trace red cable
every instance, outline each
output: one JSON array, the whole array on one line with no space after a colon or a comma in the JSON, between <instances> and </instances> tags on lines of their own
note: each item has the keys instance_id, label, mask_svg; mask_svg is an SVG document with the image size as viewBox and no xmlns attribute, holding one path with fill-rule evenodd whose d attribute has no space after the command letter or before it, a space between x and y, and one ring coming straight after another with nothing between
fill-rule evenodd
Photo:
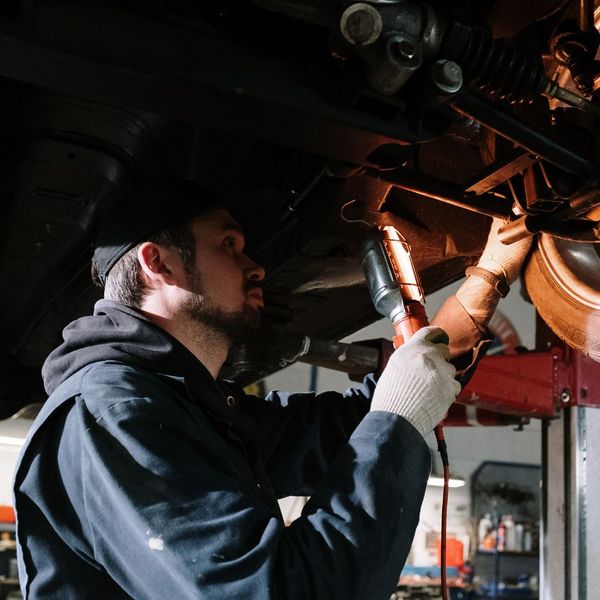
<instances>
[{"instance_id":1,"label":"red cable","mask_svg":"<svg viewBox=\"0 0 600 600\"><path fill-rule=\"evenodd\" d=\"M442 426L438 425L434 430L438 446L438 450L442 459L444 484L443 489L441 528L440 543L440 566L441 582L442 600L448 600L448 594L446 565L447 561L446 554L447 513L449 493L449 464L446 445L445 438Z\"/></svg>"},{"instance_id":2,"label":"red cable","mask_svg":"<svg viewBox=\"0 0 600 600\"><path fill-rule=\"evenodd\" d=\"M443 467L444 483L443 489L442 512L440 539L440 568L442 600L448 600L448 595L446 565L447 511L448 507L449 485L449 463L446 443L442 425L437 425L434 430ZM412 317L405 318L401 322L394 324L396 335L393 340L394 347L396 348L400 346L413 335L416 331L422 327L427 326L428 323L424 308L421 304L416 303L407 305L412 309Z\"/></svg>"},{"instance_id":3,"label":"red cable","mask_svg":"<svg viewBox=\"0 0 600 600\"><path fill-rule=\"evenodd\" d=\"M383 251L387 257L389 265L396 281L402 291L405 316L394 324L395 334L393 344L395 348L399 347L421 328L429 324L424 305L422 301L423 295L418 275L410 254L410 248L405 240L395 228L387 226L381 229ZM442 507L442 516L440 542L440 564L442 600L448 600L448 595L446 565L446 547L447 515L449 488L449 464L446 443L442 426L438 425L434 430L443 467L444 481ZM406 288L410 288L409 282L419 290L418 299L410 292L406 293Z\"/></svg>"}]
</instances>

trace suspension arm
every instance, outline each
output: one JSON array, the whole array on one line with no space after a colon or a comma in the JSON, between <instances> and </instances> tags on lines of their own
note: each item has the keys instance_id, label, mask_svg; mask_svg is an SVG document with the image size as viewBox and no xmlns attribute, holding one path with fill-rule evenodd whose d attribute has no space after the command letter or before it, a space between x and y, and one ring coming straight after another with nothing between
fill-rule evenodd
<instances>
[{"instance_id":1,"label":"suspension arm","mask_svg":"<svg viewBox=\"0 0 600 600\"><path fill-rule=\"evenodd\" d=\"M542 132L524 122L514 115L502 109L474 93L464 90L461 94L455 97L451 103L452 108L461 115L478 122L500 135L521 146L550 163L570 173L584 177L589 177L598 174L600 170L598 165L589 158L569 148Z\"/></svg>"}]
</instances>

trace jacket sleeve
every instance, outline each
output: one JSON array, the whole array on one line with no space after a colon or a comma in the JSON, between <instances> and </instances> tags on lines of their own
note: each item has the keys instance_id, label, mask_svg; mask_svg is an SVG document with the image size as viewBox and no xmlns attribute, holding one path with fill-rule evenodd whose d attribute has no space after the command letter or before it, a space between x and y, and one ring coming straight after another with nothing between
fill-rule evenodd
<instances>
[{"instance_id":1,"label":"jacket sleeve","mask_svg":"<svg viewBox=\"0 0 600 600\"><path fill-rule=\"evenodd\" d=\"M424 440L406 421L392 414L371 413L363 419L332 461L328 474L315 491L301 518L286 529L276 508L247 478L241 477L235 457L215 431L191 418L168 385L163 390L152 381L144 387L124 380L117 387L109 370L84 385L83 397L95 396L96 402L78 402L83 458L81 473L85 501L79 516L89 524L95 558L119 585L134 598L157 599L225 598L230 599L389 598L410 548L429 471L429 452Z\"/></svg>"},{"instance_id":2,"label":"jacket sleeve","mask_svg":"<svg viewBox=\"0 0 600 600\"><path fill-rule=\"evenodd\" d=\"M372 374L366 377L361 385L348 390L343 394L328 392L319 394L309 393L291 393L276 391L267 396L266 401L252 396L246 396L246 405L257 421L261 435L261 453L276 493L279 498L290 495L311 495L315 486L327 471L331 462L368 410L378 375ZM443 328L449 334L451 361L457 369L457 380L465 387L481 359L494 339L489 331L478 326L454 296L451 296L437 313L433 323Z\"/></svg>"},{"instance_id":3,"label":"jacket sleeve","mask_svg":"<svg viewBox=\"0 0 600 600\"><path fill-rule=\"evenodd\" d=\"M375 387L377 376L371 374L364 378L362 384L348 389L343 393L334 392L314 393L294 393L273 391L264 399L246 395L245 404L255 418L258 425L261 455L274 488L276 496L280 498L291 495L312 495L315 486L328 470L332 461L369 410L371 400Z\"/></svg>"}]
</instances>

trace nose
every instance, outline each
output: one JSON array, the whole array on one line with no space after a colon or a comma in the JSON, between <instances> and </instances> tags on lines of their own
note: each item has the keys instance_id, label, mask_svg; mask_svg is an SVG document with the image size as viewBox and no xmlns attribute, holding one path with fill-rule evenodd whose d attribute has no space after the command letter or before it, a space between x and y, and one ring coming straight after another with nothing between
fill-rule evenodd
<instances>
[{"instance_id":1,"label":"nose","mask_svg":"<svg viewBox=\"0 0 600 600\"><path fill-rule=\"evenodd\" d=\"M265 276L265 269L261 266L245 255L246 263L244 270L245 279L251 281L259 282L263 280Z\"/></svg>"}]
</instances>

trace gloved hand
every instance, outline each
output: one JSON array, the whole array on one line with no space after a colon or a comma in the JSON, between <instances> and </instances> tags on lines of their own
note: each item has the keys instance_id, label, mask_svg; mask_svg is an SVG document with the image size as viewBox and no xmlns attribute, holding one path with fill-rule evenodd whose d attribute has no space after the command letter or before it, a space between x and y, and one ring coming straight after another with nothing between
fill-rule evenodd
<instances>
[{"instance_id":1,"label":"gloved hand","mask_svg":"<svg viewBox=\"0 0 600 600\"><path fill-rule=\"evenodd\" d=\"M460 391L460 384L454 379L456 370L447 360L449 355L447 335L441 328L429 326L421 329L403 345L392 354L377 384L371 405L371 411L384 411L394 413L406 419L425 437L443 419L456 396Z\"/></svg>"},{"instance_id":2,"label":"gloved hand","mask_svg":"<svg viewBox=\"0 0 600 600\"><path fill-rule=\"evenodd\" d=\"M503 225L503 221L499 219L494 219L488 237L486 245L477 266L489 272L492 280L499 278L509 285L517 279L523 263L529 251L532 241L531 237L508 245L502 244L498 238L498 229ZM478 325L486 327L494 313L501 296L500 292L488 281L477 275L469 277L456 293L456 298Z\"/></svg>"},{"instance_id":3,"label":"gloved hand","mask_svg":"<svg viewBox=\"0 0 600 600\"><path fill-rule=\"evenodd\" d=\"M516 280L520 272L523 262L529 251L532 241L532 235L526 238L508 245L501 242L498 237L498 230L505 223L500 219L494 218L491 226L486 245L477 266L485 269L496 275L503 276L509 286Z\"/></svg>"}]
</instances>

